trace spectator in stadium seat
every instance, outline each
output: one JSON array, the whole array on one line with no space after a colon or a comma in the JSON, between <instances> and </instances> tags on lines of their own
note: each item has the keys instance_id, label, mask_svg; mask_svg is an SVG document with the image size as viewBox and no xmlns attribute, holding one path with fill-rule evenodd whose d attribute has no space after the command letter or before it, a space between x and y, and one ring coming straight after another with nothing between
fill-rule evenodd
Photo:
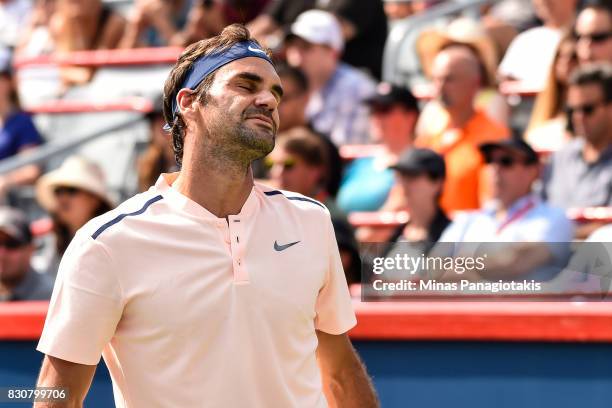
<instances>
[{"instance_id":1,"label":"spectator in stadium seat","mask_svg":"<svg viewBox=\"0 0 612 408\"><path fill-rule=\"evenodd\" d=\"M566 0L562 1L550 0L532 0L537 16L542 20L543 25L529 29L519 34L512 42L499 66L498 73L503 80L517 80L536 89L542 89L545 84L547 74L553 61L555 51L564 31L570 28L576 15L577 0ZM529 64L524 63L529 60Z\"/></svg>"},{"instance_id":2,"label":"spectator in stadium seat","mask_svg":"<svg viewBox=\"0 0 612 408\"><path fill-rule=\"evenodd\" d=\"M574 29L577 41L577 54L581 64L596 62L607 62L612 63L612 1L608 0L586 0L576 20Z\"/></svg>"},{"instance_id":3,"label":"spectator in stadium seat","mask_svg":"<svg viewBox=\"0 0 612 408\"><path fill-rule=\"evenodd\" d=\"M563 148L552 155L543 178L543 195L551 204L565 208L599 206L612 206L612 65L600 63L582 66L573 73L570 78L566 105L567 115L572 124L576 137ZM583 238L589 235L599 224L581 225L577 232L578 237Z\"/></svg>"},{"instance_id":4,"label":"spectator in stadium seat","mask_svg":"<svg viewBox=\"0 0 612 408\"><path fill-rule=\"evenodd\" d=\"M306 118L306 110L309 99L309 86L308 79L301 69L282 63L277 65L276 69L283 85L284 92L283 97L279 106L279 136L281 137L289 130L294 128L305 127L311 129L313 134L317 136L326 145L329 169L326 188L327 193L334 198L336 197L340 184L343 168L343 163L339 153L338 147L325 135L313 130L311 125ZM257 161L252 164L255 172Z\"/></svg>"},{"instance_id":5,"label":"spectator in stadium seat","mask_svg":"<svg viewBox=\"0 0 612 408\"><path fill-rule=\"evenodd\" d=\"M390 23L399 20L409 17L423 10L425 6L424 3L426 3L421 1L407 0L383 0L383 5L385 14L387 18Z\"/></svg>"},{"instance_id":6,"label":"spectator in stadium seat","mask_svg":"<svg viewBox=\"0 0 612 408\"><path fill-rule=\"evenodd\" d=\"M578 65L574 40L571 35L566 35L559 45L544 88L537 96L534 104L525 138L536 151L556 151L571 139L572 135L564 108L566 99L569 76Z\"/></svg>"},{"instance_id":7,"label":"spectator in stadium seat","mask_svg":"<svg viewBox=\"0 0 612 408\"><path fill-rule=\"evenodd\" d=\"M120 44L121 48L132 48L141 46L154 47L181 44L185 41L183 37L182 28L186 25L191 2L187 0L179 0L171 2L166 0L136 0L128 16L126 28Z\"/></svg>"},{"instance_id":8,"label":"spectator in stadium seat","mask_svg":"<svg viewBox=\"0 0 612 408\"><path fill-rule=\"evenodd\" d=\"M162 173L178 171L171 140L169 133L163 130L165 121L163 117L161 99L155 105L154 110L145 116L149 123L150 135L150 139L149 144L145 150L139 157L137 162L138 180L138 189L142 192L147 190L152 186Z\"/></svg>"},{"instance_id":9,"label":"spectator in stadium seat","mask_svg":"<svg viewBox=\"0 0 612 408\"><path fill-rule=\"evenodd\" d=\"M286 32L290 29L290 25L295 21L300 14L310 9L315 8L317 0L271 0L261 14L248 24L248 28L254 37L269 47L273 49L280 45Z\"/></svg>"},{"instance_id":10,"label":"spectator in stadium seat","mask_svg":"<svg viewBox=\"0 0 612 408\"><path fill-rule=\"evenodd\" d=\"M499 61L496 44L481 23L465 17L454 19L444 28L423 31L417 40L416 44L418 56L426 76L431 78L433 65L436 56L447 47L454 45L463 45L469 48L477 59L481 73L481 86L474 100L475 107L485 113L490 118L501 124L508 124L510 112L505 97L499 93L496 83L496 69ZM444 119L445 114L438 101L434 100L427 103L423 108L417 127L417 134L427 133L436 128Z\"/></svg>"},{"instance_id":11,"label":"spectator in stadium seat","mask_svg":"<svg viewBox=\"0 0 612 408\"><path fill-rule=\"evenodd\" d=\"M274 149L265 159L269 172L271 180L278 188L299 193L322 202L329 210L336 235L347 280L349 284L359 282L359 275L360 267L354 232L345 215L337 206L334 199L326 190L330 173L328 153L326 145L322 138L306 128L299 128L295 127L278 136L278 141Z\"/></svg>"},{"instance_id":12,"label":"spectator in stadium seat","mask_svg":"<svg viewBox=\"0 0 612 408\"><path fill-rule=\"evenodd\" d=\"M371 138L382 145L383 149L380 153L374 156L355 159L347 168L343 178L338 196L338 205L344 212L363 211L377 211L389 200L394 183L393 172L388 167L396 162L401 153L411 146L414 140L414 129L419 113L419 107L416 99L408 89L386 83L381 83L377 86L375 95L365 101L371 108L370 126Z\"/></svg>"},{"instance_id":13,"label":"spectator in stadium seat","mask_svg":"<svg viewBox=\"0 0 612 408\"><path fill-rule=\"evenodd\" d=\"M474 100L481 87L482 81L482 73L478 60L471 48L465 45L449 45L438 53L433 61L432 76L436 97L444 108L445 117L441 120L438 127L418 136L416 142L419 147L427 147L444 156L446 167L446 179L444 191L441 200L441 206L447 212L479 208L489 195L484 181L482 156L478 150L478 145L485 142L497 141L509 138L508 129L492 120L482 111L474 107Z\"/></svg>"},{"instance_id":14,"label":"spectator in stadium seat","mask_svg":"<svg viewBox=\"0 0 612 408\"><path fill-rule=\"evenodd\" d=\"M488 255L487 266L488 272L493 273L489 278L508 278L523 277L535 270L531 277L543 280L553 278L538 274L554 272L550 270L540 271L536 269L552 261L561 262L566 260L568 246L573 238L573 225L561 208L554 207L544 202L532 190L533 185L539 177L541 168L538 155L526 142L518 139L510 139L505 141L481 144L479 148L491 174L490 181L494 199L478 211L457 214L452 223L443 233L440 242L449 243L485 243L489 242L516 243L512 245L501 244L491 247L503 253L504 257ZM532 245L528 243L540 243Z\"/></svg>"},{"instance_id":15,"label":"spectator in stadium seat","mask_svg":"<svg viewBox=\"0 0 612 408\"><path fill-rule=\"evenodd\" d=\"M421 254L427 254L440 237L450 222L444 211L440 208L439 201L442 193L445 176L445 167L444 160L441 156L429 149L411 148L403 153L396 164L391 166L401 186L404 197L405 207L409 214L410 218L408 222L398 227L389 240L390 243L407 242Z\"/></svg>"},{"instance_id":16,"label":"spectator in stadium seat","mask_svg":"<svg viewBox=\"0 0 612 408\"><path fill-rule=\"evenodd\" d=\"M21 110L11 67L10 56L6 50L0 50L0 161L20 153L25 153L43 143L43 139L37 130L30 116ZM0 202L5 198L5 194L15 187L32 184L39 176L41 172L39 167L35 165L28 165L5 174L0 174Z\"/></svg>"},{"instance_id":17,"label":"spectator in stadium seat","mask_svg":"<svg viewBox=\"0 0 612 408\"><path fill-rule=\"evenodd\" d=\"M95 164L79 156L71 156L65 160L59 168L43 175L38 181L36 187L36 197L39 205L49 213L53 221L53 243L55 250L48 263L47 271L53 275L56 275L59 262L70 242L78 230L91 219L114 208L113 201L109 195L107 189L101 169Z\"/></svg>"},{"instance_id":18,"label":"spectator in stadium seat","mask_svg":"<svg viewBox=\"0 0 612 408\"><path fill-rule=\"evenodd\" d=\"M0 301L17 301L46 300L50 299L53 287L53 279L50 275L38 273L32 269L30 262L34 251L34 246L28 220L25 214L19 210L8 207L0 207Z\"/></svg>"},{"instance_id":19,"label":"spectator in stadium seat","mask_svg":"<svg viewBox=\"0 0 612 408\"><path fill-rule=\"evenodd\" d=\"M265 159L266 166L269 170L270 179L281 189L296 192L324 203L328 208L333 217L345 217L343 213L338 209L333 198L329 194L326 188L329 175L329 164L327 147L320 137L306 127L295 127L278 135L277 143L273 151Z\"/></svg>"},{"instance_id":20,"label":"spectator in stadium seat","mask_svg":"<svg viewBox=\"0 0 612 408\"><path fill-rule=\"evenodd\" d=\"M348 64L366 72L379 81L382 77L382 66L383 54L388 32L388 24L381 0L332 0L326 3L324 9L334 14L340 23L342 30L345 45L342 60Z\"/></svg>"},{"instance_id":21,"label":"spectator in stadium seat","mask_svg":"<svg viewBox=\"0 0 612 408\"><path fill-rule=\"evenodd\" d=\"M54 45L54 53L63 54L75 51L111 49L117 48L124 32L125 26L125 19L100 0L57 0L54 12L50 19L50 32ZM64 85L69 86L87 83L92 77L94 72L91 68L83 67L62 67L61 74Z\"/></svg>"},{"instance_id":22,"label":"spectator in stadium seat","mask_svg":"<svg viewBox=\"0 0 612 408\"><path fill-rule=\"evenodd\" d=\"M309 99L309 82L307 76L300 68L291 66L287 64L279 64L277 71L283 85L284 91L283 98L279 106L279 115L280 119L279 132L283 132L295 127L300 127L309 126L306 116L306 110Z\"/></svg>"},{"instance_id":23,"label":"spectator in stadium seat","mask_svg":"<svg viewBox=\"0 0 612 408\"><path fill-rule=\"evenodd\" d=\"M32 10L32 2L28 0L0 0L0 48L13 48L17 45L27 23L27 21Z\"/></svg>"},{"instance_id":24,"label":"spectator in stadium seat","mask_svg":"<svg viewBox=\"0 0 612 408\"><path fill-rule=\"evenodd\" d=\"M368 110L362 101L374 93L375 85L372 79L357 69L339 61L344 45L340 24L332 14L321 10L310 10L301 14L291 28L291 32L286 40L286 49L287 61L290 65L300 67L307 76L310 86L310 100L305 114L315 131L328 135L337 145L369 142L368 127Z\"/></svg>"}]
</instances>

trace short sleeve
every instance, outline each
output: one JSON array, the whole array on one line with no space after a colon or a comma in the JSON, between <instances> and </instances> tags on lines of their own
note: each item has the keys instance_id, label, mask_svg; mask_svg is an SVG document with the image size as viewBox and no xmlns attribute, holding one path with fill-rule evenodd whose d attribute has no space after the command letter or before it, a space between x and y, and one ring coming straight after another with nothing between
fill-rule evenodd
<instances>
[{"instance_id":1,"label":"short sleeve","mask_svg":"<svg viewBox=\"0 0 612 408\"><path fill-rule=\"evenodd\" d=\"M343 334L356 325L356 319L345 275L343 269L330 217L327 214L325 222L328 246L328 268L325 281L319 292L316 305L315 329L334 335Z\"/></svg>"},{"instance_id":2,"label":"short sleeve","mask_svg":"<svg viewBox=\"0 0 612 408\"><path fill-rule=\"evenodd\" d=\"M43 140L35 126L30 116L26 114L20 114L18 118L18 126L16 130L18 134L16 150L19 151L26 146L39 145L43 143Z\"/></svg>"},{"instance_id":3,"label":"short sleeve","mask_svg":"<svg viewBox=\"0 0 612 408\"><path fill-rule=\"evenodd\" d=\"M113 336L123 308L121 290L109 255L100 243L85 235L76 235L61 261L42 335L38 344L37 350L54 357L80 364L95 365L99 362L102 351Z\"/></svg>"}]
</instances>

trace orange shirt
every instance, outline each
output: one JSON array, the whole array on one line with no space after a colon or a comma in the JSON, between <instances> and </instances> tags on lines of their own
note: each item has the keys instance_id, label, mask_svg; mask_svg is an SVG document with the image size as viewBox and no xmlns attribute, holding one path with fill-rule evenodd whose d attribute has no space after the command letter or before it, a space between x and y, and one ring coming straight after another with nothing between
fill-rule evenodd
<instances>
[{"instance_id":1,"label":"orange shirt","mask_svg":"<svg viewBox=\"0 0 612 408\"><path fill-rule=\"evenodd\" d=\"M446 167L446 180L441 200L441 206L448 213L455 211L480 208L482 203L490 196L484 169L484 161L477 147L482 143L501 140L508 138L510 134L508 129L492 120L484 113L478 110L462 129L448 129L448 117L445 111L440 111L441 116L439 121L435 121L437 129L424 129L424 133L416 141L416 146L429 148L444 156Z\"/></svg>"}]
</instances>

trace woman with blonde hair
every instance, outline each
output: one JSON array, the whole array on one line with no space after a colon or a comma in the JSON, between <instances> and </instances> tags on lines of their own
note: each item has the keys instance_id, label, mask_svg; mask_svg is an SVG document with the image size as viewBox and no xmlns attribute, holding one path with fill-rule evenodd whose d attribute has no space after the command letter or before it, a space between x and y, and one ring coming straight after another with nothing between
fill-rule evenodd
<instances>
[{"instance_id":1,"label":"woman with blonde hair","mask_svg":"<svg viewBox=\"0 0 612 408\"><path fill-rule=\"evenodd\" d=\"M563 145L572 136L564 109L568 80L572 70L578 65L574 39L568 32L560 42L544 88L537 96L527 129L525 139L538 151L554 151Z\"/></svg>"}]
</instances>

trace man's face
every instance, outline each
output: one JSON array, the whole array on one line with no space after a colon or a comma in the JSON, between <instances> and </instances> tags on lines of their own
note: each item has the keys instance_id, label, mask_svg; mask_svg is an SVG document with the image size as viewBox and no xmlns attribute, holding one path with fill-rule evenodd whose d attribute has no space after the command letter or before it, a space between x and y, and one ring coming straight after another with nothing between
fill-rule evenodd
<instances>
[{"instance_id":1,"label":"man's face","mask_svg":"<svg viewBox=\"0 0 612 408\"><path fill-rule=\"evenodd\" d=\"M4 282L17 283L28 271L30 267L30 261L33 251L33 246L29 244L21 244L5 232L0 229L0 281Z\"/></svg>"},{"instance_id":2,"label":"man's face","mask_svg":"<svg viewBox=\"0 0 612 408\"><path fill-rule=\"evenodd\" d=\"M575 13L576 5L576 0L533 0L532 2L537 16L546 23L552 22L569 21Z\"/></svg>"},{"instance_id":3,"label":"man's face","mask_svg":"<svg viewBox=\"0 0 612 408\"><path fill-rule=\"evenodd\" d=\"M491 177L493 197L498 199L507 204L511 203L528 193L531 189L532 184L539 177L539 167L537 163L528 164L526 161L526 155L519 150L513 149L498 148L490 152L485 159L486 160Z\"/></svg>"},{"instance_id":4,"label":"man's face","mask_svg":"<svg viewBox=\"0 0 612 408\"><path fill-rule=\"evenodd\" d=\"M399 104L394 104L390 105L371 105L370 127L373 140L384 143L388 138L398 134L405 136L407 140L411 137L411 133L416 120L416 116L414 112L409 111Z\"/></svg>"},{"instance_id":5,"label":"man's face","mask_svg":"<svg viewBox=\"0 0 612 408\"><path fill-rule=\"evenodd\" d=\"M196 125L206 129L205 135L210 139L202 142L210 144L214 154L248 162L264 156L272 150L279 125L278 106L283 92L279 78L271 64L263 59L255 57L249 57L234 61L219 69L211 86L206 101L200 104L199 108L202 120Z\"/></svg>"},{"instance_id":6,"label":"man's face","mask_svg":"<svg viewBox=\"0 0 612 408\"><path fill-rule=\"evenodd\" d=\"M266 164L270 171L270 179L281 189L296 192L308 196L312 196L318 186L322 171L319 167L310 165L305 162L298 156L287 152L284 148L280 147L275 149L266 159Z\"/></svg>"},{"instance_id":7,"label":"man's face","mask_svg":"<svg viewBox=\"0 0 612 408\"><path fill-rule=\"evenodd\" d=\"M610 122L610 115L612 115L612 109L611 104L605 103L603 91L598 84L583 84L585 85L570 86L568 92L566 108L567 108L568 117L572 122L576 134L596 144L600 143L606 136Z\"/></svg>"},{"instance_id":8,"label":"man's face","mask_svg":"<svg viewBox=\"0 0 612 408\"><path fill-rule=\"evenodd\" d=\"M386 15L389 20L397 20L405 18L410 16L415 13L412 2L398 1L385 1L384 4L384 11Z\"/></svg>"},{"instance_id":9,"label":"man's face","mask_svg":"<svg viewBox=\"0 0 612 408\"><path fill-rule=\"evenodd\" d=\"M612 16L607 12L602 10L591 8L585 8L578 16L575 25L575 33L578 38L576 46L577 54L581 64L598 61L605 62L612 62Z\"/></svg>"},{"instance_id":10,"label":"man's face","mask_svg":"<svg viewBox=\"0 0 612 408\"><path fill-rule=\"evenodd\" d=\"M326 45L313 44L299 37L295 37L290 40L286 47L286 57L289 65L301 68L309 79L320 77L322 73L327 72L331 66L336 63L335 51Z\"/></svg>"},{"instance_id":11,"label":"man's face","mask_svg":"<svg viewBox=\"0 0 612 408\"><path fill-rule=\"evenodd\" d=\"M293 79L289 76L283 76L281 79L284 91L283 98L279 106L280 125L279 130L281 132L294 127L305 125L305 112L309 97L308 92L300 89Z\"/></svg>"},{"instance_id":12,"label":"man's face","mask_svg":"<svg viewBox=\"0 0 612 408\"><path fill-rule=\"evenodd\" d=\"M479 88L480 84L480 79L477 70L477 63L475 59L468 50L460 48L451 48L443 50L435 57L432 69L432 78L435 91L437 97L444 106L449 109L462 107L473 103L473 99Z\"/></svg>"}]
</instances>

